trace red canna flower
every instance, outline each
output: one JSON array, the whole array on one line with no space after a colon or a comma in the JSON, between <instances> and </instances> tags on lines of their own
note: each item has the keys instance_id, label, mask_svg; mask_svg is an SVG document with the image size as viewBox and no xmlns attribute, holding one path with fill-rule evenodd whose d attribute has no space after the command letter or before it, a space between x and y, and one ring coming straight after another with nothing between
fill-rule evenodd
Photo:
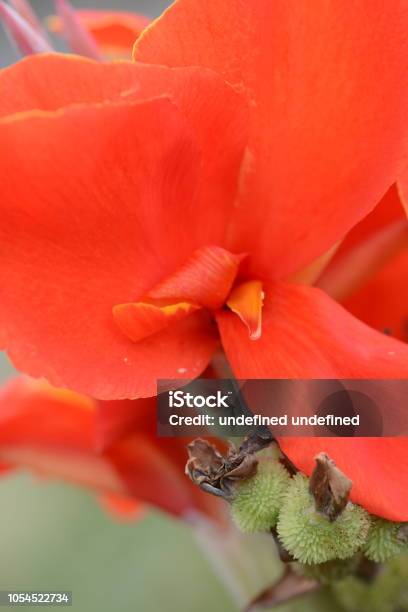
<instances>
[{"instance_id":1,"label":"red canna flower","mask_svg":"<svg viewBox=\"0 0 408 612\"><path fill-rule=\"evenodd\" d=\"M382 332L383 320L391 317L389 324L402 339L407 293L396 311L388 310L374 319L358 311L361 295L350 309L378 329L367 326L329 296L347 303L358 290L368 292L367 275L381 283L389 264L398 281L406 269L407 225L395 186L406 166L406 107L408 95L406 41L407 9L400 1L388 7L378 0L347 6L334 2L298 2L256 0L252 2L180 0L140 36L135 48L136 63L99 64L82 58L47 55L30 58L0 73L0 101L1 182L0 342L18 368L33 376L44 376L52 383L105 400L153 396L157 378L195 378L205 369L220 342L237 378L300 377L404 378L408 376L408 346ZM282 448L299 467L309 473L316 447L328 453L354 481L353 498L373 512L396 520L407 520L408 457L406 439L390 440L282 440ZM339 273L357 259L361 269L346 280Z\"/></svg>"},{"instance_id":2,"label":"red canna flower","mask_svg":"<svg viewBox=\"0 0 408 612\"><path fill-rule=\"evenodd\" d=\"M31 252L29 261L42 269L35 282L28 268L12 271L5 259L3 271L8 280L33 291L43 303L40 327L32 332L41 334L41 345L69 367L65 372L50 364L49 381L104 399L155 395L157 375L195 377L204 370L215 349L218 337L207 308L199 309L161 332L153 335L151 325L156 313L146 319L146 339L134 343L122 329L127 312L120 312L123 304L137 303L165 277L176 278L175 273L190 260L192 268L192 289L208 295L209 306L221 306L238 270L239 255L229 255L225 248L210 245L221 243L233 201L241 157L245 143L246 110L238 95L218 76L204 69L175 70L126 63L98 64L85 59L52 55L32 57L2 72L0 88L12 93L2 99L2 160L17 164L20 176L28 170L25 195L15 191L24 183L3 169L10 181L3 191L8 191L11 217L3 226L8 237L16 246L15 253ZM63 309L65 325L56 324L54 298L33 287L37 280L54 293ZM38 222L28 231L34 242L28 246L25 213L15 203L26 203L29 217L38 206ZM58 73L61 85L49 95L49 78ZM3 283L1 301L6 310L7 296L16 301ZM71 271L63 264L72 245L76 253L70 261ZM35 369L42 368L39 352L31 361ZM3 325L0 334L7 345L6 335L15 336ZM192 299L183 295L184 300L201 306L198 293ZM171 321L176 315L164 307L161 312ZM54 170L45 161L44 154L54 157ZM29 183L33 179L39 189L36 197ZM49 207L43 197L52 194L53 207ZM53 252L51 259L42 247L48 244ZM213 274L206 280L202 273L208 270ZM72 192L61 193L62 183ZM77 133L81 135L81 148L77 146ZM28 284L23 278L27 272L31 278ZM33 152L22 159L21 151ZM23 240L23 251L16 244ZM24 145L20 138L32 140ZM71 348L64 342L71 338ZM20 312L29 327L30 321Z\"/></svg>"},{"instance_id":3,"label":"red canna flower","mask_svg":"<svg viewBox=\"0 0 408 612\"><path fill-rule=\"evenodd\" d=\"M106 56L121 57L128 59L131 57L132 49L134 42L138 37L142 31L149 23L149 19L143 15L129 12L97 10L87 10L84 9L75 11L82 25L93 37L98 45L101 52ZM53 16L48 19L49 29L53 32L61 34L63 30L63 22L59 16Z\"/></svg>"},{"instance_id":4,"label":"red canna flower","mask_svg":"<svg viewBox=\"0 0 408 612\"><path fill-rule=\"evenodd\" d=\"M57 389L44 382L22 377L10 381L0 392L0 461L4 468L27 467L35 473L42 476L62 478L77 485L86 486L101 496L103 503L123 516L140 516L144 504L152 504L176 516L189 520L199 513L204 513L216 520L222 520L221 508L201 492L184 476L185 452L186 440L157 439L156 434L154 399L139 400L136 407L132 401L99 402L67 390Z\"/></svg>"}]
</instances>

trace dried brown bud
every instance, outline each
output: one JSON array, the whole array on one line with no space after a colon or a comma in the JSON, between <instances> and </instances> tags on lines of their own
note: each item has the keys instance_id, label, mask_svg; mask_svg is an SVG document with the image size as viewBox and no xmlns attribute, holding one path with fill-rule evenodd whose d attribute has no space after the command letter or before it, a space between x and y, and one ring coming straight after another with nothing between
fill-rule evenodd
<instances>
[{"instance_id":1,"label":"dried brown bud","mask_svg":"<svg viewBox=\"0 0 408 612\"><path fill-rule=\"evenodd\" d=\"M321 453L315 457L316 465L309 482L309 489L315 500L315 504L316 510L326 515L333 522L346 507L348 501L350 492L352 485L352 481L346 477L330 458L325 453Z\"/></svg>"},{"instance_id":2,"label":"dried brown bud","mask_svg":"<svg viewBox=\"0 0 408 612\"><path fill-rule=\"evenodd\" d=\"M189 459L186 465L186 472L195 483L199 485L203 482L214 480L222 469L224 464L224 459L217 449L207 441L199 438L191 442L188 446Z\"/></svg>"},{"instance_id":3,"label":"dried brown bud","mask_svg":"<svg viewBox=\"0 0 408 612\"><path fill-rule=\"evenodd\" d=\"M236 483L250 478L256 474L258 463L255 454L270 444L273 439L271 434L266 435L263 429L256 431L245 439L238 450L231 442L225 457L210 442L198 438L188 445L189 460L186 465L186 472L194 483L207 492L231 500L234 494Z\"/></svg>"},{"instance_id":4,"label":"dried brown bud","mask_svg":"<svg viewBox=\"0 0 408 612\"><path fill-rule=\"evenodd\" d=\"M261 426L256 428L253 432L246 437L240 447L239 451L242 453L253 454L258 452L269 446L273 442L274 438L268 427Z\"/></svg>"}]
</instances>

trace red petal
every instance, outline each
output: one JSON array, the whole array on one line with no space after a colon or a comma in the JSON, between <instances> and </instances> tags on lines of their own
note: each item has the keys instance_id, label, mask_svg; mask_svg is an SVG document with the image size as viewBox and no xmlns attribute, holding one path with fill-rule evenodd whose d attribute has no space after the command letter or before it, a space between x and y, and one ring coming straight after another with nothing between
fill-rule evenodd
<instances>
[{"instance_id":1,"label":"red petal","mask_svg":"<svg viewBox=\"0 0 408 612\"><path fill-rule=\"evenodd\" d=\"M263 312L263 333L259 341L251 342L239 321L232 313L220 312L217 317L223 344L235 374L239 378L408 378L408 346L373 330L355 319L318 289L280 284L265 286L266 297ZM363 440L361 448L367 449L367 454L352 452L353 446L359 442L348 439L343 441L332 438L323 441L315 438L301 439L281 438L283 450L298 467L310 472L315 454L323 449L331 456L354 482L353 498L371 511L395 520L407 520L406 490L408 483L408 447L405 439L385 439L375 448L372 440ZM377 448L381 449L384 444L384 452L378 455ZM339 444L344 452L339 452Z\"/></svg>"},{"instance_id":2,"label":"red petal","mask_svg":"<svg viewBox=\"0 0 408 612\"><path fill-rule=\"evenodd\" d=\"M42 215L40 201L44 199L43 193L53 185L58 194L64 188L60 204L66 216L72 213L74 224L79 223L78 235L84 239L69 244L77 268L69 270L75 281L75 270L85 273L79 261L83 256L88 262L90 249L99 259L104 252L110 263L93 261L99 273L100 294L107 298L106 286L123 284L125 268L131 274L126 281L126 293L121 289L110 309L116 304L137 300L140 280L136 282L138 267L148 265L144 260L144 250L151 250L150 260L154 269L146 269L142 276L150 275L150 281L143 284L143 293L182 264L196 247L223 239L226 220L232 205L240 159L245 140L245 113L237 96L215 74L199 69L174 71L163 68L137 66L127 63L101 65L84 59L46 56L27 61L0 73L1 87L16 95L4 112L27 110L36 106L46 109L54 109L71 103L116 99L124 89L132 98L166 93L174 99L186 115L196 136L203 155L201 188L197 195L201 202L195 205L192 190L196 170L185 172L195 164L187 149L179 154L187 158L186 167L176 158L166 170L167 183L162 185L165 195L176 200L178 208L166 206L153 210L151 200L145 199L143 213L133 206L135 174L130 166L138 163L134 152L139 146L150 151L155 164L160 156L153 140L163 138L158 126L172 123L175 112L163 113L156 125L142 126L138 140L130 137L124 127L126 120L116 122L120 135L102 119L105 109L71 110L79 125L71 126L71 119L60 117L37 119L25 118L35 129L20 126L16 132L11 124L3 128L11 137L27 139L27 151L36 151L34 163L26 157L23 164L15 147L9 147L8 161L20 175L26 172L37 185L38 213ZM176 376L180 367L190 376L197 375L213 349L212 332L198 325L205 315L199 313L180 327L187 330L180 345L180 336L171 330L162 338L160 347L165 346L167 339L178 354L178 367L170 366L169 355L160 350L159 362L151 367L155 377L166 371L169 377ZM146 377L141 389L134 379L130 388L124 380L130 378L139 365L127 351L127 342L121 349L122 356L115 364L123 363L123 379L110 384L112 371L106 381L102 371L97 375L98 366L92 353L92 359L97 388L84 372L82 382L73 377L65 379L78 388L106 397L154 393L156 382ZM88 230L94 233L92 206L96 206L95 191L104 202L108 198L112 217L101 229L110 233L107 242L99 230L94 236L94 244L88 245ZM45 208L49 218L49 230L54 236L53 222L60 223L59 246L68 238L62 218L51 218L58 207ZM51 281L54 293L67 271L62 260L65 247L61 249L56 246L58 253L55 270L58 280ZM86 137L80 155L88 162L80 167L77 161L77 144L75 134L82 130L82 120ZM148 338L144 345L146 352L142 362L146 365L157 352L157 337L153 343ZM53 295L37 296L45 299L37 318L38 322L46 324L43 313L53 307ZM32 374L49 374L57 384L62 384L53 368L43 370L40 362L36 361ZM123 191L121 169L117 162L125 156L128 166L126 174L129 195ZM87 279L76 278L78 293L68 299L76 303L79 295L86 295ZM68 309L68 302L65 307L64 318L75 325L85 317ZM99 358L107 365L112 347L100 344L98 350ZM110 185L109 190L95 180L101 164L106 165L106 184ZM156 235L156 219L160 219L160 228L168 235L164 243L158 234L149 240L147 229ZM104 125L98 142L94 142L91 121ZM43 236L36 236L41 249L53 248L54 238L46 246ZM142 243L136 233L141 219L145 217ZM95 335L99 337L98 322L87 316ZM184 184L187 191L182 197L172 185ZM118 201L126 199L127 206L120 208L117 204L115 189L120 193ZM58 74L58 87L50 89L47 84ZM161 181L156 179L157 201L161 201ZM140 168L139 181L146 184L149 178ZM201 342L205 357L198 354L195 346ZM57 131L49 125L55 122L66 127ZM106 149L106 144L111 138L117 148ZM188 232L175 226L181 218ZM47 157L55 158L54 164L41 163ZM72 209L67 211L65 201L73 200ZM84 184L92 193L88 196L82 192ZM131 255L124 252L124 245L131 246ZM121 216L120 228L114 217L117 213ZM114 261L121 271L118 278L112 279L117 274ZM37 209L29 201L30 215ZM66 192L68 188L78 190L81 194ZM211 93L211 101L205 99L204 92ZM174 252L164 260L162 252ZM152 141L149 133L153 128L156 135ZM38 172L32 170L36 164L42 165ZM61 139L65 139L69 145L60 146ZM113 235L110 229L111 223L117 228ZM142 192L150 196L150 186ZM19 188L23 190L23 183L18 177ZM72 161L65 159L67 149ZM89 118L78 119L82 112ZM111 137L102 135L107 131L112 133ZM59 310L64 307L58 297ZM138 218L132 226L132 215ZM60 362L65 358L58 354L57 358ZM41 159L37 155L42 146ZM75 214L75 206L82 211ZM106 249L110 243L112 254ZM44 252L44 261L50 261ZM71 281L65 278L67 288ZM85 202L84 207L80 201L82 196ZM84 312L89 310L87 301ZM52 175L48 184L48 172ZM17 237L9 235L13 242ZM88 215L87 220L79 217ZM161 253L159 258L153 252Z\"/></svg>"},{"instance_id":3,"label":"red petal","mask_svg":"<svg viewBox=\"0 0 408 612\"><path fill-rule=\"evenodd\" d=\"M402 174L399 179L398 184L398 190L401 201L404 207L407 214L408 216L408 168L405 168L404 172Z\"/></svg>"},{"instance_id":4,"label":"red petal","mask_svg":"<svg viewBox=\"0 0 408 612\"><path fill-rule=\"evenodd\" d=\"M113 309L113 317L118 326L124 334L134 342L137 342L166 329L170 325L182 320L192 313L201 308L199 306L185 302L181 302L169 305L159 307L148 303L138 302L140 303L132 303L116 305Z\"/></svg>"},{"instance_id":5,"label":"red petal","mask_svg":"<svg viewBox=\"0 0 408 612\"><path fill-rule=\"evenodd\" d=\"M212 517L219 522L221 518L221 509L219 504L199 490L183 478L187 455L186 447L190 439L176 438L157 438L156 398L148 398L135 401L134 400L98 402L96 426L96 438L98 447L105 450L120 469L125 471L129 490L133 490L134 483L138 483L134 460L128 460L135 453L135 441L141 438L154 449L157 457L163 457L182 478L182 491L187 483L190 497L190 510L200 511ZM166 504L171 504L170 499Z\"/></svg>"},{"instance_id":6,"label":"red petal","mask_svg":"<svg viewBox=\"0 0 408 612\"><path fill-rule=\"evenodd\" d=\"M14 469L14 467L10 465L5 463L1 463L0 466L0 475L3 476L4 474L8 474L10 472Z\"/></svg>"},{"instance_id":7,"label":"red petal","mask_svg":"<svg viewBox=\"0 0 408 612\"><path fill-rule=\"evenodd\" d=\"M262 329L262 317L263 295L262 283L258 281L249 281L239 285L233 289L228 298L227 305L241 320L247 326L249 333L249 337L253 340L257 340L260 338Z\"/></svg>"},{"instance_id":8,"label":"red petal","mask_svg":"<svg viewBox=\"0 0 408 612\"><path fill-rule=\"evenodd\" d=\"M197 508L194 497L193 486L186 478L183 471L173 466L164 453L159 451L148 438L135 434L106 451L106 455L119 474L121 479L130 495L138 499L143 500L160 508L164 509L173 514L186 517Z\"/></svg>"},{"instance_id":9,"label":"red petal","mask_svg":"<svg viewBox=\"0 0 408 612\"><path fill-rule=\"evenodd\" d=\"M343 303L349 312L375 329L383 332L385 331L395 337L408 343L408 247L406 249L388 262L356 292L347 298Z\"/></svg>"},{"instance_id":10,"label":"red petal","mask_svg":"<svg viewBox=\"0 0 408 612\"><path fill-rule=\"evenodd\" d=\"M314 457L320 452L326 452L335 461L339 468L353 480L353 486L351 492L351 500L365 507L369 512L393 521L408 521L407 501L408 479L408 437L397 437L395 438L280 438L279 442L283 452L287 454L299 469L310 475L315 466Z\"/></svg>"},{"instance_id":11,"label":"red petal","mask_svg":"<svg viewBox=\"0 0 408 612\"><path fill-rule=\"evenodd\" d=\"M0 71L0 117L33 109L55 110L71 104L101 102L107 100L117 101L144 100L163 95L170 98L185 116L193 130L203 157L199 196L206 211L206 218L197 219L188 229L189 237L198 242L197 246L225 243L225 227L233 208L243 151L247 141L247 109L242 99L216 73L200 68L189 68L177 70L128 62L101 64L82 57L55 55L34 56ZM190 202L187 208L194 217Z\"/></svg>"},{"instance_id":12,"label":"red petal","mask_svg":"<svg viewBox=\"0 0 408 612\"><path fill-rule=\"evenodd\" d=\"M97 447L103 450L108 448L127 436L137 431L141 434L153 435L156 430L156 397L137 400L137 405L134 400L110 401L99 401L97 407L97 414L95 434L95 439Z\"/></svg>"},{"instance_id":13,"label":"red petal","mask_svg":"<svg viewBox=\"0 0 408 612\"><path fill-rule=\"evenodd\" d=\"M386 190L396 179L405 150L408 91L406 40L408 12L404 2L384 4L383 0L352 4L325 0L289 2L285 0L254 0L250 2L178 0L143 33L135 45L135 60L172 66L201 65L214 69L247 95L250 102L250 142L241 182L241 189L227 247L233 251L250 253L251 274L275 279L290 274L312 261L344 236L345 232L373 208Z\"/></svg>"},{"instance_id":14,"label":"red petal","mask_svg":"<svg viewBox=\"0 0 408 612\"><path fill-rule=\"evenodd\" d=\"M408 230L408 224L397 188L393 185L372 212L351 230L342 242L328 265L318 280L317 285L324 290L332 297L337 300L343 300L348 297L383 266L403 249L407 242Z\"/></svg>"},{"instance_id":15,"label":"red petal","mask_svg":"<svg viewBox=\"0 0 408 612\"><path fill-rule=\"evenodd\" d=\"M403 220L405 217L400 195L395 184L391 187L369 215L368 215L349 232L342 242L333 259L333 262L363 243L370 239L386 227L392 226L395 222Z\"/></svg>"},{"instance_id":16,"label":"red petal","mask_svg":"<svg viewBox=\"0 0 408 612\"><path fill-rule=\"evenodd\" d=\"M135 65L128 62L101 64L82 57L52 53L30 56L13 65L0 70L0 117L36 109L43 110L56 110L70 104L101 102L107 100L120 100L121 92L140 87L141 72Z\"/></svg>"},{"instance_id":17,"label":"red petal","mask_svg":"<svg viewBox=\"0 0 408 612\"><path fill-rule=\"evenodd\" d=\"M320 290L315 288L278 283L266 285L263 313L262 337L256 342L251 341L241 323L233 313L222 311L217 316L223 344L237 378L408 378L408 345L373 330L353 317Z\"/></svg>"},{"instance_id":18,"label":"red petal","mask_svg":"<svg viewBox=\"0 0 408 612\"><path fill-rule=\"evenodd\" d=\"M138 400L108 401L97 402L96 439L98 447L105 451L118 446L118 443L135 435L142 436L157 448L157 453L162 453L183 474L187 458L186 446L190 439L175 438L158 438L157 433L157 416L156 397Z\"/></svg>"},{"instance_id":19,"label":"red petal","mask_svg":"<svg viewBox=\"0 0 408 612\"><path fill-rule=\"evenodd\" d=\"M158 300L171 300L175 299L186 300L199 304L208 309L215 310L221 307L227 298L238 271L239 264L245 256L233 254L219 247L209 246L197 250L181 268L150 291L148 297Z\"/></svg>"},{"instance_id":20,"label":"red petal","mask_svg":"<svg viewBox=\"0 0 408 612\"><path fill-rule=\"evenodd\" d=\"M91 452L93 444L94 404L90 399L67 391L54 389L47 384L22 378L12 381L0 390L0 459L9 463L30 467L42 473L67 479L76 483L100 490L116 492L124 491L118 476L103 456Z\"/></svg>"},{"instance_id":21,"label":"red petal","mask_svg":"<svg viewBox=\"0 0 408 612\"><path fill-rule=\"evenodd\" d=\"M393 259L408 246L408 222L404 219L388 225L360 244L349 250L343 250L340 257L335 257L316 284L337 301L344 301L368 281L384 266Z\"/></svg>"},{"instance_id":22,"label":"red petal","mask_svg":"<svg viewBox=\"0 0 408 612\"><path fill-rule=\"evenodd\" d=\"M110 513L117 515L118 518L123 521L133 521L138 520L144 517L147 508L141 503L129 498L112 495L103 495L99 500L101 505Z\"/></svg>"},{"instance_id":23,"label":"red petal","mask_svg":"<svg viewBox=\"0 0 408 612\"><path fill-rule=\"evenodd\" d=\"M196 247L194 232L185 231L196 223L200 231L200 215L207 219L207 210L194 205L199 158L190 131L174 107L165 99L145 103L66 109L64 113L26 116L20 120L2 122L0 126L0 163L2 168L1 205L2 222L0 231L4 254L0 261L2 338L15 365L34 376L45 376L53 383L106 399L152 395L156 392L156 378L176 378L181 367L187 379L197 376L206 366L215 348L216 334L205 313L197 312L162 332L135 344L125 337L113 322L112 308L118 304L137 301L162 279L181 266ZM81 148L77 143L81 133Z\"/></svg>"},{"instance_id":24,"label":"red petal","mask_svg":"<svg viewBox=\"0 0 408 612\"><path fill-rule=\"evenodd\" d=\"M0 117L34 109L55 110L71 104L144 99L165 95L175 103L187 120L193 131L202 154L202 175L198 197L202 198L203 215L194 219L188 230L189 238L198 246L225 242L225 228L233 208L238 175L243 151L247 141L247 109L241 98L216 74L200 68L173 70L162 67L139 65L129 62L120 62L101 64L82 57L55 55L34 56L0 71ZM194 216L194 211L187 205L186 209Z\"/></svg>"},{"instance_id":25,"label":"red petal","mask_svg":"<svg viewBox=\"0 0 408 612\"><path fill-rule=\"evenodd\" d=\"M119 442L124 441L127 449L132 445L132 440L135 435L142 436L156 449L157 454L165 456L179 474L184 474L187 455L187 444L192 440L188 438L157 438L156 398L148 398L135 401L128 400L122 401L105 401L98 402L98 414L96 426L96 439L99 448L107 450L113 449L113 455L121 466L122 454L117 454L115 448L120 447ZM224 522L224 509L222 503L201 491L189 482L189 488L192 499L191 506L196 510L208 515L218 522ZM133 482L134 474L129 472L129 482Z\"/></svg>"},{"instance_id":26,"label":"red petal","mask_svg":"<svg viewBox=\"0 0 408 612\"><path fill-rule=\"evenodd\" d=\"M185 318L202 307L215 310L221 307L229 293L237 273L242 256L232 254L219 247L209 246L197 250L180 269L153 288L141 302L116 305L113 309L114 320L126 336L136 342L165 329L170 325Z\"/></svg>"},{"instance_id":27,"label":"red petal","mask_svg":"<svg viewBox=\"0 0 408 612\"><path fill-rule=\"evenodd\" d=\"M28 467L42 474L68 480L91 488L104 495L139 500L155 505L174 514L183 516L195 509L199 509L193 487L184 475L149 438L143 434L143 428L126 439L110 447L109 451L99 453L94 447L96 404L87 398L67 391L53 388L45 383L21 378L10 382L0 393L0 461L20 467ZM146 426L150 427L151 417L145 413L148 421ZM137 411L137 401L133 405Z\"/></svg>"},{"instance_id":28,"label":"red petal","mask_svg":"<svg viewBox=\"0 0 408 612\"><path fill-rule=\"evenodd\" d=\"M298 284L314 285L321 276L326 267L327 267L335 254L341 243L337 242L333 246L320 256L303 268L298 270L297 272L288 276L285 280L287 282Z\"/></svg>"},{"instance_id":29,"label":"red petal","mask_svg":"<svg viewBox=\"0 0 408 612\"><path fill-rule=\"evenodd\" d=\"M85 28L91 33L101 49L105 53L115 55L131 56L133 44L144 28L148 25L150 20L143 15L127 12L122 12L98 10L77 10L76 13ZM47 20L51 31L56 32L61 32L61 20L57 17L52 17Z\"/></svg>"}]
</instances>

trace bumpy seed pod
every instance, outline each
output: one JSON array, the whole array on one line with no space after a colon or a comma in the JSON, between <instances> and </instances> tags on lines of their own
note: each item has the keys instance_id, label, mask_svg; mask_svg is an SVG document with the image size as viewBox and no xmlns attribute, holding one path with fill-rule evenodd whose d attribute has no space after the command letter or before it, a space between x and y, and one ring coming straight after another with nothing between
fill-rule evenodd
<instances>
[{"instance_id":1,"label":"bumpy seed pod","mask_svg":"<svg viewBox=\"0 0 408 612\"><path fill-rule=\"evenodd\" d=\"M256 475L238 485L231 507L231 515L238 528L243 532L252 533L269 530L276 525L280 507L290 480L289 474L276 458L272 458L270 454L260 453L260 458Z\"/></svg>"},{"instance_id":2,"label":"bumpy seed pod","mask_svg":"<svg viewBox=\"0 0 408 612\"><path fill-rule=\"evenodd\" d=\"M338 517L332 521L323 514L316 511L314 499L310 493L308 479L299 473L292 480L287 490L281 509L277 526L278 535L283 545L292 555L295 559L305 564L318 564L337 559L346 559L351 557L363 546L366 541L370 525L370 516L364 509L349 502Z\"/></svg>"},{"instance_id":3,"label":"bumpy seed pod","mask_svg":"<svg viewBox=\"0 0 408 612\"><path fill-rule=\"evenodd\" d=\"M383 563L407 549L407 544L402 541L398 536L398 531L402 523L396 523L378 518L373 520L369 533L367 542L364 548L364 551L367 558L378 563Z\"/></svg>"}]
</instances>

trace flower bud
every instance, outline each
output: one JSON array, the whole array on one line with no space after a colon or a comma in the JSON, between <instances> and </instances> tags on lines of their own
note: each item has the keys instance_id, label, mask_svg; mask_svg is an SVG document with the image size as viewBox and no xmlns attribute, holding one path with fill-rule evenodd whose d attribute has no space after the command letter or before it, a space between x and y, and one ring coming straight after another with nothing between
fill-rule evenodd
<instances>
[{"instance_id":1,"label":"flower bud","mask_svg":"<svg viewBox=\"0 0 408 612\"><path fill-rule=\"evenodd\" d=\"M295 559L305 564L313 564L322 563L336 559L346 559L353 556L364 544L367 538L370 525L370 516L364 509L349 502L335 520L331 520L324 514L316 510L315 501L309 490L309 482L305 476L298 474L292 480L287 490L281 509L277 526L278 535L283 545L292 555Z\"/></svg>"},{"instance_id":2,"label":"flower bud","mask_svg":"<svg viewBox=\"0 0 408 612\"><path fill-rule=\"evenodd\" d=\"M377 517L373 522L369 532L368 539L364 549L365 554L367 558L378 563L382 563L388 560L407 549L407 544L398 537L398 534L401 523L394 523Z\"/></svg>"},{"instance_id":3,"label":"flower bud","mask_svg":"<svg viewBox=\"0 0 408 612\"><path fill-rule=\"evenodd\" d=\"M280 507L290 480L289 474L276 458L264 455L259 461L256 475L238 484L231 506L232 518L241 531L251 533L262 531L268 531L276 525Z\"/></svg>"}]
</instances>

